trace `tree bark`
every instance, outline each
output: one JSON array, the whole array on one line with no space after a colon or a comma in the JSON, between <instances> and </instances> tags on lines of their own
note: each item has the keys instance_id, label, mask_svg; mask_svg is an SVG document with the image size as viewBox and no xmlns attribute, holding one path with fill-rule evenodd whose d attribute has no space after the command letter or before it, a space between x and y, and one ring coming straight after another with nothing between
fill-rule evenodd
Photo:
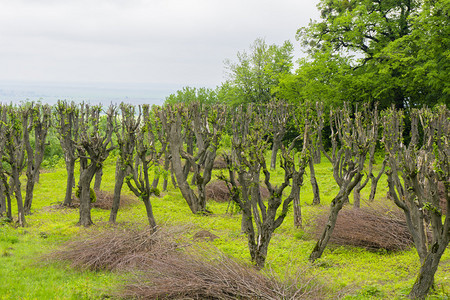
<instances>
[{"instance_id":1,"label":"tree bark","mask_svg":"<svg viewBox=\"0 0 450 300\"><path fill-rule=\"evenodd\" d=\"M298 183L297 184L293 184L291 194L293 198L294 214L294 226L298 228L298 227L302 228L302 216L300 200L300 188L303 182L303 178L304 170L300 173L295 173L293 176L293 181L297 181Z\"/></svg>"},{"instance_id":2,"label":"tree bark","mask_svg":"<svg viewBox=\"0 0 450 300\"><path fill-rule=\"evenodd\" d=\"M0 216L3 216L4 213L6 213L6 201L5 192L5 188L2 182L0 180Z\"/></svg>"},{"instance_id":3,"label":"tree bark","mask_svg":"<svg viewBox=\"0 0 450 300\"><path fill-rule=\"evenodd\" d=\"M361 182L358 182L353 191L353 207L356 208L360 208L361 194L360 195L361 187Z\"/></svg>"},{"instance_id":4,"label":"tree bark","mask_svg":"<svg viewBox=\"0 0 450 300\"><path fill-rule=\"evenodd\" d=\"M7 190L6 194L7 202L7 218L10 220L12 220L12 201L10 192Z\"/></svg>"},{"instance_id":5,"label":"tree bark","mask_svg":"<svg viewBox=\"0 0 450 300\"><path fill-rule=\"evenodd\" d=\"M315 246L309 258L310 261L313 262L317 259L320 258L327 245L332 234L336 223L339 212L348 199L348 196L356 185L361 179L361 174L357 172L354 176L353 181L351 181L351 175L347 174L344 176L345 180L342 184L340 190L338 194L331 203L330 207L330 211L328 221L321 236Z\"/></svg>"},{"instance_id":6,"label":"tree bark","mask_svg":"<svg viewBox=\"0 0 450 300\"><path fill-rule=\"evenodd\" d=\"M12 220L12 213L11 202L12 204L11 197L11 191L10 184L8 184L8 180L4 173L0 173L3 191L6 198L5 208L6 216L9 220Z\"/></svg>"},{"instance_id":7,"label":"tree bark","mask_svg":"<svg viewBox=\"0 0 450 300\"><path fill-rule=\"evenodd\" d=\"M374 201L376 195L377 185L381 177L385 172L386 163L386 159L384 162L383 160L382 168L376 178L372 174L371 181L371 190L369 198L369 201L372 202Z\"/></svg>"},{"instance_id":8,"label":"tree bark","mask_svg":"<svg viewBox=\"0 0 450 300\"><path fill-rule=\"evenodd\" d=\"M142 199L144 203L146 209L147 217L149 224L150 227L153 232L155 232L157 228L156 222L153 213L152 206L150 200L150 196L148 195Z\"/></svg>"},{"instance_id":9,"label":"tree bark","mask_svg":"<svg viewBox=\"0 0 450 300\"><path fill-rule=\"evenodd\" d=\"M167 191L168 182L170 169L170 161L167 151L164 156L164 171L166 172L164 178L162 189L163 191ZM170 176L172 176L171 174Z\"/></svg>"},{"instance_id":10,"label":"tree bark","mask_svg":"<svg viewBox=\"0 0 450 300\"><path fill-rule=\"evenodd\" d=\"M72 203L72 192L73 188L75 185L75 177L74 173L75 169L75 160L73 159L69 159L69 161L66 160L67 179L66 188L65 198L63 204L65 206L70 206Z\"/></svg>"},{"instance_id":11,"label":"tree bark","mask_svg":"<svg viewBox=\"0 0 450 300\"><path fill-rule=\"evenodd\" d=\"M273 141L272 150L270 167L272 170L276 169L277 155L280 148L283 136L282 135L280 139L278 136L275 136Z\"/></svg>"},{"instance_id":12,"label":"tree bark","mask_svg":"<svg viewBox=\"0 0 450 300\"><path fill-rule=\"evenodd\" d=\"M95 164L91 164L88 168L84 169L81 174L79 183L80 195L80 217L79 221L77 225L81 226L88 227L94 224L91 218L91 209L90 188L90 184L94 176L97 171Z\"/></svg>"},{"instance_id":13,"label":"tree bark","mask_svg":"<svg viewBox=\"0 0 450 300\"><path fill-rule=\"evenodd\" d=\"M110 214L109 221L111 223L116 223L117 214L120 206L120 200L121 192L126 174L126 172L125 168L120 162L120 157L116 163L115 182L114 192L112 206Z\"/></svg>"},{"instance_id":14,"label":"tree bark","mask_svg":"<svg viewBox=\"0 0 450 300\"><path fill-rule=\"evenodd\" d=\"M254 255L254 261L257 269L263 269L265 264L266 259L268 250L268 246L269 246L273 231L267 228L268 229L264 230L258 235L257 244Z\"/></svg>"},{"instance_id":15,"label":"tree bark","mask_svg":"<svg viewBox=\"0 0 450 300\"><path fill-rule=\"evenodd\" d=\"M97 171L95 174L94 190L97 191L99 191L101 187L102 178L103 174L103 166L101 166Z\"/></svg>"},{"instance_id":16,"label":"tree bark","mask_svg":"<svg viewBox=\"0 0 450 300\"><path fill-rule=\"evenodd\" d=\"M425 297L433 286L434 282L434 276L438 268L440 260L445 250L450 241L445 241L437 242L433 245L431 251L427 256L420 269L419 274L414 284L412 289L409 294L408 297L412 299L425 299Z\"/></svg>"},{"instance_id":17,"label":"tree bark","mask_svg":"<svg viewBox=\"0 0 450 300\"><path fill-rule=\"evenodd\" d=\"M33 192L35 184L35 181L34 176L30 175L30 177L27 181L26 188L25 200L24 205L24 211L26 215L30 215L31 213L31 209L33 196Z\"/></svg>"},{"instance_id":18,"label":"tree bark","mask_svg":"<svg viewBox=\"0 0 450 300\"><path fill-rule=\"evenodd\" d=\"M312 186L313 194L314 195L313 198L312 204L315 205L319 205L320 203L320 197L319 188L315 174L314 162L312 157L310 157L308 161L310 172L310 181Z\"/></svg>"},{"instance_id":19,"label":"tree bark","mask_svg":"<svg viewBox=\"0 0 450 300\"><path fill-rule=\"evenodd\" d=\"M336 223L339 211L341 210L345 202L346 197L340 192L333 200L331 203L330 211L328 220L324 230L321 236L317 242L309 258L310 261L313 262L317 259L321 257L330 239Z\"/></svg>"},{"instance_id":20,"label":"tree bark","mask_svg":"<svg viewBox=\"0 0 450 300\"><path fill-rule=\"evenodd\" d=\"M26 225L25 217L25 213L23 204L23 200L21 190L21 185L19 175L17 168L13 167L12 172L12 176L14 188L13 187L15 197L17 202L18 212L18 221L20 226L23 227Z\"/></svg>"}]
</instances>

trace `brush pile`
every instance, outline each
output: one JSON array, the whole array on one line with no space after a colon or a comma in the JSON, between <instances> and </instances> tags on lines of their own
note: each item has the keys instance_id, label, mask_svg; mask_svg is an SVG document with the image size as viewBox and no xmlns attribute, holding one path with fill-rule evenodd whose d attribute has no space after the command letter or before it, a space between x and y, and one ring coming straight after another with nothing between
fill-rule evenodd
<instances>
[{"instance_id":1,"label":"brush pile","mask_svg":"<svg viewBox=\"0 0 450 300\"><path fill-rule=\"evenodd\" d=\"M413 242L412 237L408 230L403 212L396 208L391 208L379 206L377 207L361 208L357 209L351 208L344 208L339 214L330 242L339 245L348 245L367 248L373 250L384 249L390 251L404 250L412 246ZM317 217L314 223L312 234L317 238L319 238L328 220L328 212L325 211Z\"/></svg>"}]
</instances>

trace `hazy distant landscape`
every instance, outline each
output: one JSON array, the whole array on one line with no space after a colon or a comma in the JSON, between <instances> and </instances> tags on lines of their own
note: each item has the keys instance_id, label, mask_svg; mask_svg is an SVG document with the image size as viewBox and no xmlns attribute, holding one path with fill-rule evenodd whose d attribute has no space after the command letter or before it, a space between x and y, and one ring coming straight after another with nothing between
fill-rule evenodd
<instances>
[{"instance_id":1,"label":"hazy distant landscape","mask_svg":"<svg viewBox=\"0 0 450 300\"><path fill-rule=\"evenodd\" d=\"M59 100L63 100L79 102L85 101L94 104L110 104L111 102L116 104L123 102L133 104L154 104L161 105L169 94L180 88L180 86L167 84L122 84L100 83L83 83L73 84L55 83L35 82L31 83L27 82L0 82L0 103L19 103L23 101L39 101L50 104L54 104Z\"/></svg>"}]
</instances>

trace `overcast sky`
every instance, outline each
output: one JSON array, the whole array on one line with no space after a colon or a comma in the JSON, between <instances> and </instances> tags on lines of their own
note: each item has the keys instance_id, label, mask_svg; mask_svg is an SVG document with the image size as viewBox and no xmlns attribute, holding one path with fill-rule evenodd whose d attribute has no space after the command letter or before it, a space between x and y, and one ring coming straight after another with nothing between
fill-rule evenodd
<instances>
[{"instance_id":1,"label":"overcast sky","mask_svg":"<svg viewBox=\"0 0 450 300\"><path fill-rule=\"evenodd\" d=\"M308 24L310 19L317 19L319 15L316 6L319 0L159 0L0 0L0 81L74 82L145 83L158 83L213 87L225 80L223 61L228 58L234 60L238 51L246 50L255 39L261 37L269 44L280 44L287 39L296 44L295 35L297 29ZM301 56L300 48L296 46L296 57Z\"/></svg>"}]
</instances>

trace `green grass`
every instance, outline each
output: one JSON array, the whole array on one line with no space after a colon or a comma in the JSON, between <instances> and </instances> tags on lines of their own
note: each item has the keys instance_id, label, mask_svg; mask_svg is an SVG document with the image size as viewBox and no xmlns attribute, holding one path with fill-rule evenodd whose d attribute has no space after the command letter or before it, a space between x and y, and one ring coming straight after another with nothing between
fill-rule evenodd
<instances>
[{"instance_id":1,"label":"green grass","mask_svg":"<svg viewBox=\"0 0 450 300\"><path fill-rule=\"evenodd\" d=\"M14 228L9 225L0 225L0 299L99 299L115 291L125 275L112 272L83 272L71 269L67 264L57 264L42 258L68 240L84 233L102 230L106 227L110 212L92 208L92 219L96 225L88 229L77 227L78 211L73 209L62 210L50 209L48 207L62 201L65 195L66 173L64 166L59 163L54 169L41 174L40 181L36 186L31 216L26 216L27 228ZM294 228L292 214L289 214L284 223L275 233L271 242L267 259L267 267L282 275L288 270L301 270L329 286L331 290L344 295L346 299L402 299L412 286L419 268L418 257L414 249L393 253L367 251L361 248L329 246L322 257L313 265L308 262L308 257L315 243L303 230ZM193 215L178 191L170 183L168 192L157 198L152 198L154 213L158 224L179 225L185 227L185 236L189 238L196 232L203 229L208 230L220 237L212 243L219 250L238 258L249 261L246 237L240 231L240 215L227 213L227 203L208 202L208 208L215 213L209 216ZM321 208L311 206L312 192L307 173L301 193L302 212L305 226L311 223L312 218L322 208L326 208L335 195L338 189L332 177L331 164L324 159L316 168L322 203ZM436 276L438 293L429 299L450 299L450 253L446 250ZM141 203L119 211L118 223L138 226L146 222L145 208ZM114 170L115 158L111 158L106 161L102 186L102 190L112 191L114 187ZM379 183L376 201L386 201L386 178L382 178ZM369 185L362 192L362 198L367 200L370 190ZM281 180L283 173L279 169L272 177ZM125 184L123 192L132 195Z\"/></svg>"}]
</instances>

